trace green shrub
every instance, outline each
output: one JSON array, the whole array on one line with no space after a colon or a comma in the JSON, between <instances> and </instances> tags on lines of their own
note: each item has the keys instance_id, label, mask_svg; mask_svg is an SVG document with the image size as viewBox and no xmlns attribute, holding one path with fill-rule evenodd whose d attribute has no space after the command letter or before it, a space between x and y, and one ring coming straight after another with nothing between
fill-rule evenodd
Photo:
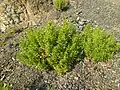
<instances>
[{"instance_id":1,"label":"green shrub","mask_svg":"<svg viewBox=\"0 0 120 90\"><path fill-rule=\"evenodd\" d=\"M62 10L67 7L68 1L69 0L53 0L54 7L58 10Z\"/></svg>"},{"instance_id":2,"label":"green shrub","mask_svg":"<svg viewBox=\"0 0 120 90\"><path fill-rule=\"evenodd\" d=\"M65 72L71 68L70 65L71 64L79 57L80 57L82 49L81 50L81 46L79 34L76 30L72 25L66 22L63 22L65 23L61 26L59 31L58 32L57 39L56 43L58 43L53 47L51 55L53 56L48 59L48 60L51 66L60 74Z\"/></svg>"},{"instance_id":3,"label":"green shrub","mask_svg":"<svg viewBox=\"0 0 120 90\"><path fill-rule=\"evenodd\" d=\"M110 60L108 59L112 59L115 54L116 50L118 50L120 47L120 43L116 43L115 38L115 37L102 30L102 29L97 27L95 28L94 28L90 25L88 24L84 29L82 33L81 32L81 37L83 45L84 51L87 57L91 58L92 60L96 62Z\"/></svg>"},{"instance_id":4,"label":"green shrub","mask_svg":"<svg viewBox=\"0 0 120 90\"><path fill-rule=\"evenodd\" d=\"M76 30L73 25L65 21L60 27L57 26L51 22L48 23L48 24L41 28L33 28L29 30L26 31L28 31L20 40L20 51L17 56L21 61L30 66L38 68L42 70L47 69L54 69L58 74L62 74L69 70L71 67L70 65L74 62L75 62L77 58L81 56L81 50L82 52L79 33Z\"/></svg>"},{"instance_id":5,"label":"green shrub","mask_svg":"<svg viewBox=\"0 0 120 90\"><path fill-rule=\"evenodd\" d=\"M12 89L9 84L5 85L4 83L0 81L0 90L12 90Z\"/></svg>"}]
</instances>

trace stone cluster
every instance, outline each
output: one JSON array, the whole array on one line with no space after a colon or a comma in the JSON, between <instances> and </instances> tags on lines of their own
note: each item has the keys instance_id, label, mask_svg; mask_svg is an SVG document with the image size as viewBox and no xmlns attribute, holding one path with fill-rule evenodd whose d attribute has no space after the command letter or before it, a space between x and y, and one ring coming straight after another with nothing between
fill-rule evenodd
<instances>
[{"instance_id":1,"label":"stone cluster","mask_svg":"<svg viewBox=\"0 0 120 90\"><path fill-rule=\"evenodd\" d=\"M25 10L24 6L20 5L22 6L17 6L13 3L8 2L8 3L3 2L3 3L0 4L0 8L2 8L2 9L0 13L0 29L2 32L6 32L5 31L10 25L14 25L19 24L25 20L25 16L24 11Z\"/></svg>"}]
</instances>

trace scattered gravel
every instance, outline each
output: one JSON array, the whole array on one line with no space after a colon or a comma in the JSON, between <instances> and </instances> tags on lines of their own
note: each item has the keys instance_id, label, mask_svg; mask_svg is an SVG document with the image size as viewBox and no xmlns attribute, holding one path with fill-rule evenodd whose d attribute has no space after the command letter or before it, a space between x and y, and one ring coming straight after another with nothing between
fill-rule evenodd
<instances>
[{"instance_id":1,"label":"scattered gravel","mask_svg":"<svg viewBox=\"0 0 120 90\"><path fill-rule=\"evenodd\" d=\"M42 88L47 86L45 85L47 85L51 86L53 90L119 90L120 86L120 54L116 55L115 59L106 63L101 63L95 64L87 60L79 62L71 71L62 76L58 76L55 72L56 71L46 71L42 72L35 69L27 66L23 64L16 59L16 53L18 52L19 40L18 40L22 33L21 34L22 31L19 32L20 28L16 33L14 33L12 37L7 39L5 42L6 42L5 46L0 47L0 80L4 81L5 82L9 82L13 85L13 89L16 90L23 90L28 87L32 90L34 90L38 88L38 87L42 89L39 90L45 90ZM82 31L84 27L87 23L90 23L96 26L99 25L105 28L107 27L102 24L108 25L106 26L111 27L112 27L113 23L118 29L119 22L119 13L115 12L115 14L114 19L107 19L107 18L106 14L103 20L100 17L101 16L103 17L106 13L112 15L114 15L110 13L111 10L110 5L114 5L112 4L104 1L96 0L92 0L88 1L84 0L70 0L71 5L69 9L67 11L61 12L57 11L52 8L52 5L51 0L47 0L50 2L46 4L46 0L42 1L38 0L39 4L43 3L42 11L43 10L45 9L45 14L40 14L41 15L43 15L42 18L38 19L38 21L36 21L36 17L39 18L39 11L37 11L33 10L37 8L37 6L31 5L33 11L34 11L31 17L35 17L34 19L31 19L27 21L31 21L32 20L39 25L43 24L44 23L48 20L50 19L54 20L55 23L58 23L62 21L64 16L78 27L78 31ZM25 27L28 27L28 24L22 23L27 20L26 16L24 12L26 9L24 6L23 8L19 7L15 8L14 3L10 4L6 3L7 4L2 4L2 2L0 2L4 8L3 12L0 17L0 28L2 32L6 32L5 31L7 27L8 29L9 25L14 25L19 24L20 26L25 25ZM105 13L103 13L101 8L108 10L109 12L104 11ZM106 8L101 6L103 2L105 2L105 4L103 4L104 7L107 4ZM0 43L4 43L4 39L3 42L0 38ZM101 12L100 16L98 15L100 14L94 14ZM116 10L118 10L118 6L116 6ZM114 8L115 10L115 6L111 6ZM32 1L29 3L33 3ZM100 1L100 5L99 7L99 3ZM118 20L115 19L116 18L118 18ZM112 20L112 24L110 21ZM4 34L2 33L0 32L0 34ZM114 10L111 11L114 12ZM115 2L118 0L114 1ZM113 16L109 17L110 18ZM115 36L118 37L120 36Z\"/></svg>"}]
</instances>

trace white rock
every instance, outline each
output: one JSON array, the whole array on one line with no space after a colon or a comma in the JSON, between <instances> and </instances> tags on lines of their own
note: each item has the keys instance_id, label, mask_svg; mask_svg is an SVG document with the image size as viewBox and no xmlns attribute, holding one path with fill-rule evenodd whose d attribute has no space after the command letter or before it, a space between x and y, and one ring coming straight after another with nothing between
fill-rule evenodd
<instances>
[{"instance_id":1,"label":"white rock","mask_svg":"<svg viewBox=\"0 0 120 90\"><path fill-rule=\"evenodd\" d=\"M76 80L80 79L78 77L74 77L75 81Z\"/></svg>"},{"instance_id":2,"label":"white rock","mask_svg":"<svg viewBox=\"0 0 120 90\"><path fill-rule=\"evenodd\" d=\"M83 21L79 21L80 26L81 25L84 25L84 22Z\"/></svg>"},{"instance_id":3,"label":"white rock","mask_svg":"<svg viewBox=\"0 0 120 90\"><path fill-rule=\"evenodd\" d=\"M79 21L80 20L80 16L79 18L78 16L76 20Z\"/></svg>"},{"instance_id":4,"label":"white rock","mask_svg":"<svg viewBox=\"0 0 120 90\"><path fill-rule=\"evenodd\" d=\"M1 32L5 32L6 28L6 27L3 23L0 27Z\"/></svg>"},{"instance_id":5,"label":"white rock","mask_svg":"<svg viewBox=\"0 0 120 90\"><path fill-rule=\"evenodd\" d=\"M83 18L81 20L82 22L86 22L87 20Z\"/></svg>"}]
</instances>

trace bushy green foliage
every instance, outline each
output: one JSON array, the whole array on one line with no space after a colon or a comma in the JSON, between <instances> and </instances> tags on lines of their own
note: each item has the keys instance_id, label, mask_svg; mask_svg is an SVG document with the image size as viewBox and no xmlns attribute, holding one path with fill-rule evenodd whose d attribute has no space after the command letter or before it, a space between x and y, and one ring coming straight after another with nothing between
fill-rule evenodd
<instances>
[{"instance_id":1,"label":"bushy green foliage","mask_svg":"<svg viewBox=\"0 0 120 90\"><path fill-rule=\"evenodd\" d=\"M41 70L53 68L58 74L62 74L69 70L71 67L70 65L74 62L75 62L77 58L81 56L81 53L82 49L81 48L80 35L76 30L73 25L65 21L66 22L62 23L64 24L59 27L51 22L48 23L48 24L41 28L33 28L28 31L25 35L25 36L22 37L20 41L20 51L18 55L17 55L20 60L26 64L30 66L36 67L41 69Z\"/></svg>"},{"instance_id":2,"label":"bushy green foliage","mask_svg":"<svg viewBox=\"0 0 120 90\"><path fill-rule=\"evenodd\" d=\"M17 55L18 58L24 63L30 66L35 67L41 70L52 69L53 69L60 75L66 72L70 69L71 69L71 64L74 64L72 63L77 62L77 58L81 58L83 55L84 54L95 62L104 61L108 61L106 60L112 59L118 49L120 49L120 43L117 43L115 40L114 36L111 35L99 28L98 27L94 28L90 25L87 25L81 33L77 32L77 31L72 24L65 21L64 22L61 26L57 26L57 25L51 22L50 22L46 25L44 27L38 28L29 28L22 38L20 40L20 46L19 44L20 49L18 54Z\"/></svg>"},{"instance_id":3,"label":"bushy green foliage","mask_svg":"<svg viewBox=\"0 0 120 90\"><path fill-rule=\"evenodd\" d=\"M12 90L12 89L8 83L6 86L3 82L0 81L0 90ZM5 85L5 86L4 85Z\"/></svg>"},{"instance_id":4,"label":"bushy green foliage","mask_svg":"<svg viewBox=\"0 0 120 90\"><path fill-rule=\"evenodd\" d=\"M120 48L119 45L120 43L116 43L115 38L115 37L102 30L102 29L97 27L93 28L92 26L88 24L84 29L82 33L81 32L81 37L83 45L84 51L87 57L91 58L92 60L96 62L110 60L108 59L112 59L115 54L116 50L118 50Z\"/></svg>"},{"instance_id":5,"label":"bushy green foliage","mask_svg":"<svg viewBox=\"0 0 120 90\"><path fill-rule=\"evenodd\" d=\"M45 59L44 61L45 54L42 52L44 52L44 48L43 50L41 45L43 42L42 43L43 36L42 38L43 34L43 31L39 28L29 28L23 37L21 37L20 42L20 46L19 44L20 49L20 53L18 54L17 55L18 58L23 62L28 65L34 67L42 69L46 69L47 67L47 63L46 65L47 61ZM39 40L40 38L40 42Z\"/></svg>"},{"instance_id":6,"label":"bushy green foliage","mask_svg":"<svg viewBox=\"0 0 120 90\"><path fill-rule=\"evenodd\" d=\"M48 61L53 68L60 74L65 72L71 68L70 65L71 64L81 55L81 46L79 34L76 30L72 25L66 22L63 22L65 23L61 26L59 31L58 32L57 39L56 43L58 43L53 47L51 55L53 57L48 58Z\"/></svg>"},{"instance_id":7,"label":"bushy green foliage","mask_svg":"<svg viewBox=\"0 0 120 90\"><path fill-rule=\"evenodd\" d=\"M69 0L53 0L54 7L59 10L62 10L67 7L68 1Z\"/></svg>"}]
</instances>

